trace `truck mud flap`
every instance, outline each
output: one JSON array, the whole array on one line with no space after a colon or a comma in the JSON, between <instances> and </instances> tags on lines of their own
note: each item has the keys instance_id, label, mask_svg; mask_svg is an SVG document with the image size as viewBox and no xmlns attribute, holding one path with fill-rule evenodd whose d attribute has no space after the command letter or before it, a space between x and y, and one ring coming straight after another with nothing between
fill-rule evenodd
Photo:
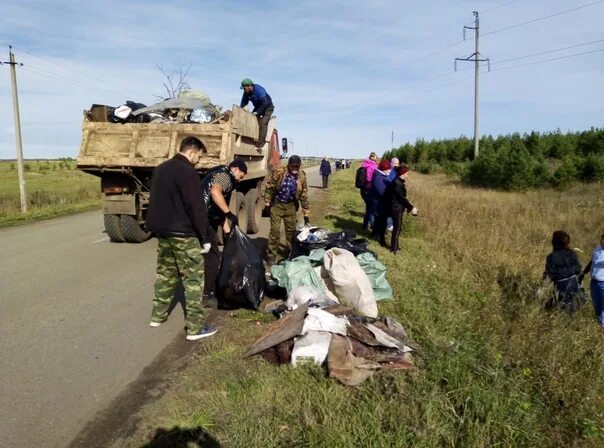
<instances>
[{"instance_id":1,"label":"truck mud flap","mask_svg":"<svg viewBox=\"0 0 604 448\"><path fill-rule=\"evenodd\" d=\"M107 215L132 215L136 216L137 214L135 195L103 195L102 201L103 209L103 213Z\"/></svg>"}]
</instances>

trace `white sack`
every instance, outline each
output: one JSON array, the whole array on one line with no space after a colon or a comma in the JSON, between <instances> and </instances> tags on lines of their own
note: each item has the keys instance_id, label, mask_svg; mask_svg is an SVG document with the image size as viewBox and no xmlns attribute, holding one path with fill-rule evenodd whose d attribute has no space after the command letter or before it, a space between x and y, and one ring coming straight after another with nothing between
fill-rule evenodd
<instances>
[{"instance_id":1,"label":"white sack","mask_svg":"<svg viewBox=\"0 0 604 448\"><path fill-rule=\"evenodd\" d=\"M333 248L325 252L324 262L324 266L333 282L336 294L341 304L352 306L360 313L370 317L376 318L378 314L377 304L370 280L364 272L355 256L350 252L346 250L338 248Z\"/></svg>"},{"instance_id":2,"label":"white sack","mask_svg":"<svg viewBox=\"0 0 604 448\"><path fill-rule=\"evenodd\" d=\"M324 363L327 357L332 336L330 332L311 331L296 340L291 355L291 363L295 368L298 364L305 363L315 363L320 365Z\"/></svg>"}]
</instances>

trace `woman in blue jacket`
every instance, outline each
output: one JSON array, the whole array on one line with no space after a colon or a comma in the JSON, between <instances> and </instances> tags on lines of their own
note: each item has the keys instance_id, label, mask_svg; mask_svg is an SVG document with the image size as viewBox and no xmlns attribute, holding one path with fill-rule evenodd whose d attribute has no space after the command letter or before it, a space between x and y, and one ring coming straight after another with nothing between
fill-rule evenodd
<instances>
[{"instance_id":1,"label":"woman in blue jacket","mask_svg":"<svg viewBox=\"0 0 604 448\"><path fill-rule=\"evenodd\" d=\"M386 247L385 235L388 219L390 216L390 209L385 202L387 188L391 181L390 174L390 162L387 160L381 160L374 174L372 181L371 197L372 205L374 212L377 217L373 229L373 237L379 242L381 246Z\"/></svg>"}]
</instances>

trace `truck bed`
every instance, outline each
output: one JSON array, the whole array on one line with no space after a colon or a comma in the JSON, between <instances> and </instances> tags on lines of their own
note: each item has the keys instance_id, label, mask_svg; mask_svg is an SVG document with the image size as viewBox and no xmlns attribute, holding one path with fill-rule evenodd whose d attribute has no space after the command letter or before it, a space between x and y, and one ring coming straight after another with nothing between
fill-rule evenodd
<instances>
[{"instance_id":1,"label":"truck bed","mask_svg":"<svg viewBox=\"0 0 604 448\"><path fill-rule=\"evenodd\" d=\"M270 154L267 144L262 151L256 150L255 143L258 133L257 117L237 106L233 106L232 111L224 118L215 123L204 124L190 123L128 123L122 124L84 120L82 140L77 165L79 169L92 173L101 171L132 168L143 169L151 169L178 153L180 142L185 136L195 136L203 142L207 149L196 168L201 171L205 171L217 165L227 164L235 158L243 158L249 166L247 179L261 178L266 175ZM274 123L270 123L269 132L274 127Z\"/></svg>"}]
</instances>

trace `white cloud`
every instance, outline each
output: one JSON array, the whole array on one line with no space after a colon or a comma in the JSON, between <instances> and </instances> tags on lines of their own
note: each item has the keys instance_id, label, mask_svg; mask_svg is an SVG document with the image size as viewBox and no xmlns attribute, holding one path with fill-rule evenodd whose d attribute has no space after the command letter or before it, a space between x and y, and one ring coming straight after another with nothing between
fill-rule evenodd
<instances>
[{"instance_id":1,"label":"white cloud","mask_svg":"<svg viewBox=\"0 0 604 448\"><path fill-rule=\"evenodd\" d=\"M462 24L471 24L473 8L481 9L482 52L495 61L599 39L604 4L490 35L491 31L583 4L582 0L527 0L509 4L504 0L434 0L430 2L336 0L287 2L267 1L230 1L166 2L104 1L83 5L63 0L52 2L14 2L4 8L0 42L13 42L19 60L27 65L18 71L25 152L28 157L75 155L79 144L82 110L93 103L118 104L128 99L150 103L161 90L161 76L154 66L193 62L192 85L208 93L216 102L228 106L239 101L238 82L248 76L267 88L273 97L281 135L294 138L296 151L312 154L363 156L369 151L389 149L392 129L397 142L472 133L472 81L452 83L472 74L471 70L448 75L429 83L425 81L452 70L454 57L472 54L472 39L425 58L429 54L460 41ZM584 128L600 124L604 60L598 52L591 57L582 57L483 75L481 98L483 131L493 133L560 128ZM13 157L12 113L7 65L0 68L0 158Z\"/></svg>"}]
</instances>

